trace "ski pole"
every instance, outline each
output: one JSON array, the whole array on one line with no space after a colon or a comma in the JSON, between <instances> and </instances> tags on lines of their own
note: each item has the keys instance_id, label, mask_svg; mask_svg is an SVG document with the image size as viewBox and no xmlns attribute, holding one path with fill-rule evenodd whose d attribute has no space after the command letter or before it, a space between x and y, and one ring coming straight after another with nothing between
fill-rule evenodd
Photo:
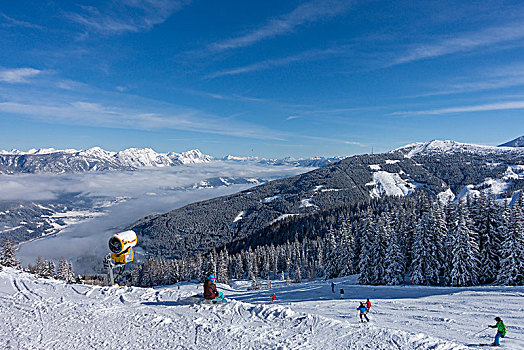
<instances>
[{"instance_id":1,"label":"ski pole","mask_svg":"<svg viewBox=\"0 0 524 350\"><path fill-rule=\"evenodd\" d=\"M472 335L474 336L488 329L490 327L487 327L478 332Z\"/></svg>"}]
</instances>

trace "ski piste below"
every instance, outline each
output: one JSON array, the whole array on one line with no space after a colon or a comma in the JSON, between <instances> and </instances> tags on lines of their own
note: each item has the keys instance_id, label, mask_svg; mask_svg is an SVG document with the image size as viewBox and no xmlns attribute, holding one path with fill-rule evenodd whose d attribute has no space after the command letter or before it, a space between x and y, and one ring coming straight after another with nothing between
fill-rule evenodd
<instances>
[{"instance_id":1,"label":"ski piste below","mask_svg":"<svg viewBox=\"0 0 524 350\"><path fill-rule=\"evenodd\" d=\"M248 290L251 281L232 281L230 286L218 283L217 287L229 300L225 303L189 303L188 299L201 291L201 284L188 283L152 288L124 287L104 287L72 284L68 286L61 281L40 278L5 267L0 275L0 349L70 349L72 345L80 349L87 348L105 349L124 348L159 349L175 348L192 349L212 348L235 349L257 348L286 349L431 349L467 349L467 344L474 342L490 343L494 335L490 330L474 338L470 335L492 323L492 311L505 304L504 317L511 339L501 339L503 349L524 349L524 335L519 331L524 323L523 287L498 287L464 288L361 286L355 284L356 276L335 280L336 285L344 288L345 299L341 300L331 292L330 281L317 281L286 285L285 281L272 281L273 289ZM373 305L369 323L359 324L356 306L368 297ZM270 303L273 292L277 299Z\"/></svg>"}]
</instances>

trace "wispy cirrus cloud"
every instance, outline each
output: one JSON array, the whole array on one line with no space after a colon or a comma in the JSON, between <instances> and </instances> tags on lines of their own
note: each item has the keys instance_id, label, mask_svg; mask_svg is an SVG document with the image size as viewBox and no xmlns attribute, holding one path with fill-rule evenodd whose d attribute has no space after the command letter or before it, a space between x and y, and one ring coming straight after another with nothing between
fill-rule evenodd
<instances>
[{"instance_id":1,"label":"wispy cirrus cloud","mask_svg":"<svg viewBox=\"0 0 524 350\"><path fill-rule=\"evenodd\" d=\"M508 110L513 110L524 109L524 101L507 101L509 102L504 102L488 104L475 105L444 108L427 110L413 111L402 111L391 113L391 115L414 116L421 115L436 115L451 114L460 113L483 112L489 111Z\"/></svg>"},{"instance_id":2,"label":"wispy cirrus cloud","mask_svg":"<svg viewBox=\"0 0 524 350\"><path fill-rule=\"evenodd\" d=\"M337 47L325 49L317 49L305 51L294 55L276 59L271 59L255 62L251 64L215 72L204 77L208 79L213 79L225 76L231 76L250 73L251 72L266 70L291 64L297 62L303 62L324 59L342 53L347 52L348 47L344 46L342 47Z\"/></svg>"},{"instance_id":3,"label":"wispy cirrus cloud","mask_svg":"<svg viewBox=\"0 0 524 350\"><path fill-rule=\"evenodd\" d=\"M68 19L83 26L86 30L108 35L115 34L120 34L126 32L137 32L150 30L152 27L165 21L175 12L181 9L191 1L189 0L119 0L113 2L112 6L107 8L101 9L91 6L80 6L81 11L77 12L71 12L64 14Z\"/></svg>"},{"instance_id":4,"label":"wispy cirrus cloud","mask_svg":"<svg viewBox=\"0 0 524 350\"><path fill-rule=\"evenodd\" d=\"M504 67L496 68L491 67L482 69L484 70L475 74L475 80L466 80L465 78L461 78L462 81L445 84L440 84L440 89L422 94L411 96L411 98L437 96L475 92L501 89L511 87L524 86L524 64L517 64Z\"/></svg>"},{"instance_id":5,"label":"wispy cirrus cloud","mask_svg":"<svg viewBox=\"0 0 524 350\"><path fill-rule=\"evenodd\" d=\"M517 45L524 45L521 41L524 37L524 22L520 21L501 26L490 27L478 31L453 35L453 37L445 38L430 44L422 44L414 46L406 52L383 66L388 67L402 64L454 54L458 53L469 52L478 49L490 47L511 42L518 41Z\"/></svg>"},{"instance_id":6,"label":"wispy cirrus cloud","mask_svg":"<svg viewBox=\"0 0 524 350\"><path fill-rule=\"evenodd\" d=\"M161 111L138 107L132 108L123 108L119 106L113 106L96 102L82 101L59 101L38 103L31 101L7 101L0 103L0 112L25 116L50 123L73 125L83 125L101 127L142 130L181 130L201 133L267 140L284 140L286 136L284 133L251 123L239 121L208 114L198 110L176 106L171 106Z\"/></svg>"},{"instance_id":7,"label":"wispy cirrus cloud","mask_svg":"<svg viewBox=\"0 0 524 350\"><path fill-rule=\"evenodd\" d=\"M245 34L222 41L213 43L208 46L208 50L213 53L250 46L258 42L278 36L287 34L294 31L297 27L332 17L344 12L349 9L354 1L325 0L323 1L311 1L300 5L292 11L279 17L271 19L265 24Z\"/></svg>"},{"instance_id":8,"label":"wispy cirrus cloud","mask_svg":"<svg viewBox=\"0 0 524 350\"><path fill-rule=\"evenodd\" d=\"M41 73L42 71L37 69L31 68L18 68L14 69L6 69L0 70L0 81L8 83L27 83L29 78L31 78Z\"/></svg>"},{"instance_id":9,"label":"wispy cirrus cloud","mask_svg":"<svg viewBox=\"0 0 524 350\"><path fill-rule=\"evenodd\" d=\"M4 13L0 13L0 26L5 27L20 27L25 28L42 30L44 29L42 26L32 23L25 21L19 20L6 15Z\"/></svg>"}]
</instances>

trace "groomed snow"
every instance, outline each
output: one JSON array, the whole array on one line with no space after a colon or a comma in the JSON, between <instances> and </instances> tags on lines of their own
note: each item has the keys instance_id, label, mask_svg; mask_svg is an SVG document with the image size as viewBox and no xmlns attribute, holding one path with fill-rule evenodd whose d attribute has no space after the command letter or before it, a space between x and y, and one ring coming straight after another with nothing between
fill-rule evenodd
<instances>
[{"instance_id":1,"label":"groomed snow","mask_svg":"<svg viewBox=\"0 0 524 350\"><path fill-rule=\"evenodd\" d=\"M273 281L274 289L247 291L245 282L235 283L235 288L219 284L218 288L229 298L229 302L217 305L197 304L187 298L202 290L191 283L155 288L115 287L96 287L84 285L66 285L60 281L40 279L6 268L0 274L0 349L131 349L404 349L467 349L466 345L491 342L494 331L490 329L476 336L472 335L494 322L492 317L499 315L506 321L508 335L501 341L504 349L524 349L524 287L443 288L433 287L380 287L355 285L355 276L337 280L336 290L344 288L347 300L338 300L338 293L331 294L330 281L310 282L286 286L281 282ZM369 297L373 303L369 324L360 324L357 319L357 303ZM273 292L277 298L274 304L268 303Z\"/></svg>"},{"instance_id":2,"label":"groomed snow","mask_svg":"<svg viewBox=\"0 0 524 350\"><path fill-rule=\"evenodd\" d=\"M280 194L276 195L275 195L271 197L267 197L261 200L261 203L270 203L275 200L279 198L282 198L282 195Z\"/></svg>"},{"instance_id":3,"label":"groomed snow","mask_svg":"<svg viewBox=\"0 0 524 350\"><path fill-rule=\"evenodd\" d=\"M377 171L373 173L373 181L365 185L368 186L373 186L370 192L370 196L373 198L378 198L384 196L406 196L414 191L416 187L415 185L401 178L399 174L395 173L391 173L384 171Z\"/></svg>"}]
</instances>

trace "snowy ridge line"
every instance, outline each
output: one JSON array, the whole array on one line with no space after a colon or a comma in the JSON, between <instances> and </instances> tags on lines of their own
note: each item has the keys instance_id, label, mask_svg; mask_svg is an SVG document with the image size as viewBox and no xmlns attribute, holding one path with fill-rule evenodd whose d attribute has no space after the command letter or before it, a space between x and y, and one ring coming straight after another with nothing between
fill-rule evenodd
<instances>
[{"instance_id":1,"label":"snowy ridge line","mask_svg":"<svg viewBox=\"0 0 524 350\"><path fill-rule=\"evenodd\" d=\"M488 154L511 154L524 155L524 148L510 147L501 147L476 144L462 143L450 140L431 140L433 141L415 143L409 144L398 148L389 152L390 153L398 152L399 151L405 153L405 157L410 158L415 156L439 153L465 153Z\"/></svg>"}]
</instances>

